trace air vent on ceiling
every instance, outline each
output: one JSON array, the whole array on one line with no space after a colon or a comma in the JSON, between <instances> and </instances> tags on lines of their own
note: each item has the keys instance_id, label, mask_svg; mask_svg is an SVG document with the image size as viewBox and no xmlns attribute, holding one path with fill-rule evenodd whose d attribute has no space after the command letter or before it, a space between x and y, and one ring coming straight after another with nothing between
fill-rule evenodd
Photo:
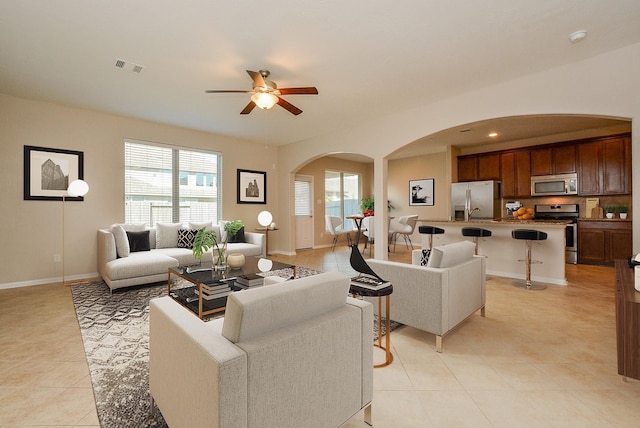
<instances>
[{"instance_id":1,"label":"air vent on ceiling","mask_svg":"<svg viewBox=\"0 0 640 428\"><path fill-rule=\"evenodd\" d=\"M116 59L115 66L118 68L128 71L139 73L143 70L144 66L130 62L120 59Z\"/></svg>"}]
</instances>

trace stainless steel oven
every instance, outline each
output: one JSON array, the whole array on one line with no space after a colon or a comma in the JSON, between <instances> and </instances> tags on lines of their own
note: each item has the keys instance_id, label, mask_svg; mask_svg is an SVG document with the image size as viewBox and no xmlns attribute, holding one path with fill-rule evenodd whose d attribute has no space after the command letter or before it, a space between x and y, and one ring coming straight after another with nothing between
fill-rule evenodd
<instances>
[{"instance_id":1,"label":"stainless steel oven","mask_svg":"<svg viewBox=\"0 0 640 428\"><path fill-rule=\"evenodd\" d=\"M535 206L535 219L548 220L571 221L566 225L565 240L565 257L566 263L577 264L578 239L577 232L577 220L579 216L579 204L555 204L549 205L543 204L539 204Z\"/></svg>"}]
</instances>

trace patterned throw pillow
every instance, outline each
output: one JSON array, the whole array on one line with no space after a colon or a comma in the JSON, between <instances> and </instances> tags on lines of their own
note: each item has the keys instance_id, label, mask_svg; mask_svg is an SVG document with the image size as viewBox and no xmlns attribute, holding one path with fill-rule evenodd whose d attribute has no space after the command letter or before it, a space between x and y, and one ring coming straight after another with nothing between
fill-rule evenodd
<instances>
[{"instance_id":1,"label":"patterned throw pillow","mask_svg":"<svg viewBox=\"0 0 640 428\"><path fill-rule=\"evenodd\" d=\"M426 266L428 263L429 258L431 253L431 249L424 249L423 248L420 262L420 266Z\"/></svg>"},{"instance_id":2,"label":"patterned throw pillow","mask_svg":"<svg viewBox=\"0 0 640 428\"><path fill-rule=\"evenodd\" d=\"M180 248L189 248L189 249L193 248L193 244L197 233L198 233L198 229L188 229L180 228L178 231L178 238L177 247Z\"/></svg>"}]
</instances>

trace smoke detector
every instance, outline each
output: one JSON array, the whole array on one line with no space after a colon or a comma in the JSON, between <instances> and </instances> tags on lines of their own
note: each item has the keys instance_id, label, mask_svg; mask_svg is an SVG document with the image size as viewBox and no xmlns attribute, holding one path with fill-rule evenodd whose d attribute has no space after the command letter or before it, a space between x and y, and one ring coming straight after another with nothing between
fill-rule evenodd
<instances>
[{"instance_id":1,"label":"smoke detector","mask_svg":"<svg viewBox=\"0 0 640 428\"><path fill-rule=\"evenodd\" d=\"M584 39L587 35L587 31L585 30L578 30L573 33L569 36L569 40L573 43L577 43Z\"/></svg>"}]
</instances>

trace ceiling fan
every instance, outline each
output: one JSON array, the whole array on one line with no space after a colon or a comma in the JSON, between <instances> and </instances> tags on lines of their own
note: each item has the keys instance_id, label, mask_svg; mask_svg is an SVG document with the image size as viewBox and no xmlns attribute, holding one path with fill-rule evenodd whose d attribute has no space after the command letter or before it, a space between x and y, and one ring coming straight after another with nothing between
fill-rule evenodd
<instances>
[{"instance_id":1,"label":"ceiling fan","mask_svg":"<svg viewBox=\"0 0 640 428\"><path fill-rule=\"evenodd\" d=\"M278 88L275 82L266 79L270 76L269 70L263 69L258 72L246 70L253 81L253 90L206 90L205 93L248 93L252 94L250 102L239 114L248 114L257 106L263 109L271 109L276 103L294 115L299 115L302 110L283 99L280 95L285 95L310 94L314 95L318 94L318 90L314 87L286 88Z\"/></svg>"}]
</instances>

